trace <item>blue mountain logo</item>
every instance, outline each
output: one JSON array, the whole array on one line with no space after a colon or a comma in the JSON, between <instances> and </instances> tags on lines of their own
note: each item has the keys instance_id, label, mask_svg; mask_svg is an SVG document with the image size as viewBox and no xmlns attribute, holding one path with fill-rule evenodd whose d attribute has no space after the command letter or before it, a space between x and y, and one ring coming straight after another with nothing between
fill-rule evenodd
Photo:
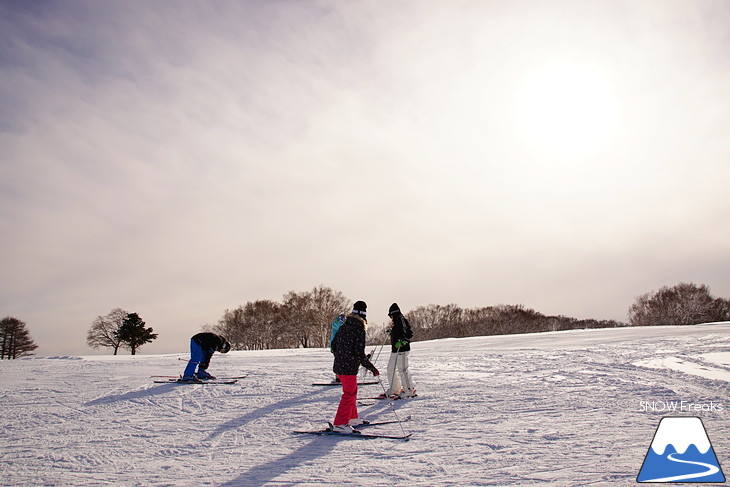
<instances>
[{"instance_id":1,"label":"blue mountain logo","mask_svg":"<svg viewBox=\"0 0 730 487\"><path fill-rule=\"evenodd\" d=\"M724 483L725 478L701 419L697 417L664 417L660 422L637 478L637 482L671 483L679 482Z\"/></svg>"}]
</instances>

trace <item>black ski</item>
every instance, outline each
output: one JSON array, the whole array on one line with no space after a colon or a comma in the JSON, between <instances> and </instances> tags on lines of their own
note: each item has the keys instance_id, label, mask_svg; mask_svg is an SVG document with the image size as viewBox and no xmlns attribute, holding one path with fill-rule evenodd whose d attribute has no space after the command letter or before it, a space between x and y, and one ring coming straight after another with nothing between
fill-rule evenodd
<instances>
[{"instance_id":1,"label":"black ski","mask_svg":"<svg viewBox=\"0 0 730 487\"><path fill-rule=\"evenodd\" d=\"M342 384L339 382L330 382L328 383L313 383L310 385L315 386L338 386ZM364 382L358 382L358 386L365 385L371 385L380 384L380 382L378 381L368 381Z\"/></svg>"},{"instance_id":2,"label":"black ski","mask_svg":"<svg viewBox=\"0 0 730 487\"><path fill-rule=\"evenodd\" d=\"M220 384L218 385L227 384L233 384L237 383L237 379L223 379L201 380L192 381L188 380L184 380L180 378L175 379L173 378L163 380L155 380L154 383L173 384Z\"/></svg>"},{"instance_id":3,"label":"black ski","mask_svg":"<svg viewBox=\"0 0 730 487\"><path fill-rule=\"evenodd\" d=\"M385 396L386 395L380 394L382 395L372 397L368 397L358 398L358 400L380 400L389 399L393 401L403 399L411 399L417 397L418 397L416 393L412 396L408 396L405 398L401 398L398 394Z\"/></svg>"},{"instance_id":4,"label":"black ski","mask_svg":"<svg viewBox=\"0 0 730 487\"><path fill-rule=\"evenodd\" d=\"M379 438L399 440L408 440L411 436L411 434L401 436L370 434L356 432L358 433L340 433L325 429L326 430L306 431L294 431L295 434L308 434L322 436L336 436L348 438L371 439Z\"/></svg>"},{"instance_id":5,"label":"black ski","mask_svg":"<svg viewBox=\"0 0 730 487\"><path fill-rule=\"evenodd\" d=\"M355 428L360 428L374 426L379 426L384 425L401 423L406 422L411 420L411 416L408 416L401 420L395 420L375 422L372 422L356 425Z\"/></svg>"},{"instance_id":6,"label":"black ski","mask_svg":"<svg viewBox=\"0 0 730 487\"><path fill-rule=\"evenodd\" d=\"M182 376L176 375L152 375L149 377L156 377L164 379L172 379L176 380L178 379L182 379ZM234 380L243 379L249 376L245 375L238 375L240 376L232 377L216 377L215 380ZM166 381L161 381L164 382L168 382Z\"/></svg>"}]
</instances>

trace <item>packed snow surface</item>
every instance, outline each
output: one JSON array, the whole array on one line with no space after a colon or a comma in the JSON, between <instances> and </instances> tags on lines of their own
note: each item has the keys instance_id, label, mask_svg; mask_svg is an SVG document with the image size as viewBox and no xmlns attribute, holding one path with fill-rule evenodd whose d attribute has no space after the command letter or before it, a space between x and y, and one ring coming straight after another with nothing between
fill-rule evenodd
<instances>
[{"instance_id":1,"label":"packed snow surface","mask_svg":"<svg viewBox=\"0 0 730 487\"><path fill-rule=\"evenodd\" d=\"M419 397L391 402L366 400L359 413L369 421L413 417L407 423L368 428L368 433L412 434L410 441L294 435L293 430L320 429L333 419L341 391L336 387L313 387L311 383L331 380L332 357L327 349L279 350L214 354L209 371L220 376L248 375L233 385L196 385L154 384L152 376L181 374L187 354L27 358L0 362L0 484L7 486L311 486L334 485L383 486L558 486L633 485L662 416L700 416L721 465L730 466L730 323L708 325L587 330L524 335L451 339L414 343L409 362ZM362 398L384 392L380 384L360 387ZM385 373L388 348L379 355L376 365Z\"/></svg>"}]
</instances>

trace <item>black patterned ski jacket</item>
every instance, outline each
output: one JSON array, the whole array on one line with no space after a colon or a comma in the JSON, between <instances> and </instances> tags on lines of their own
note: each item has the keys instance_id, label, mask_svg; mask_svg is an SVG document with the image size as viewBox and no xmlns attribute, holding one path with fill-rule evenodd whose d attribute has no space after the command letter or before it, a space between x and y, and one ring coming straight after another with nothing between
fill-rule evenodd
<instances>
[{"instance_id":1,"label":"black patterned ski jacket","mask_svg":"<svg viewBox=\"0 0 730 487\"><path fill-rule=\"evenodd\" d=\"M348 314L344 323L339 329L332 342L332 351L334 355L333 373L340 375L357 375L360 365L373 372L375 368L365 354L365 323L364 319L353 314Z\"/></svg>"}]
</instances>

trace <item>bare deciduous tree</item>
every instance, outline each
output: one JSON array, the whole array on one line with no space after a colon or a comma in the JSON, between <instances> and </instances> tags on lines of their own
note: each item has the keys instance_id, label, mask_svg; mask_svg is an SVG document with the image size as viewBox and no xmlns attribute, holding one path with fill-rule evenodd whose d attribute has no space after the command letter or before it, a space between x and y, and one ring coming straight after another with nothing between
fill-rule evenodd
<instances>
[{"instance_id":1,"label":"bare deciduous tree","mask_svg":"<svg viewBox=\"0 0 730 487\"><path fill-rule=\"evenodd\" d=\"M410 312L406 316L410 323L414 334L414 340L426 340L447 337L451 337L466 336L460 333L463 329L463 319L462 321L463 310L453 303L445 306L439 305L435 305L421 306Z\"/></svg>"},{"instance_id":2,"label":"bare deciduous tree","mask_svg":"<svg viewBox=\"0 0 730 487\"><path fill-rule=\"evenodd\" d=\"M246 323L250 325L250 334L253 341L257 344L255 348L260 349L265 349L282 348L292 346L287 337L282 323L280 318L281 312L281 304L270 300L259 300L252 303L247 303L244 309L246 319Z\"/></svg>"},{"instance_id":3,"label":"bare deciduous tree","mask_svg":"<svg viewBox=\"0 0 730 487\"><path fill-rule=\"evenodd\" d=\"M311 294L307 292L297 293L293 291L285 294L280 316L285 326L286 332L289 336L295 338L299 345L304 348L312 347L312 339L314 335L314 327L312 326L314 319L314 312L312 304Z\"/></svg>"},{"instance_id":4,"label":"bare deciduous tree","mask_svg":"<svg viewBox=\"0 0 730 487\"><path fill-rule=\"evenodd\" d=\"M320 284L309 292L290 292L284 295L281 303L268 300L260 300L248 303L233 310L226 310L223 316L213 328L214 332L224 336L231 342L233 349L245 349L249 350L278 348L307 347L326 347L328 343L331 323L338 314L348 311L351 302L342 294Z\"/></svg>"},{"instance_id":5,"label":"bare deciduous tree","mask_svg":"<svg viewBox=\"0 0 730 487\"><path fill-rule=\"evenodd\" d=\"M292 345L288 341L280 318L281 312L281 305L271 300L258 300L232 310L227 310L214 328L214 332L226 337L234 350L257 350L288 347Z\"/></svg>"},{"instance_id":6,"label":"bare deciduous tree","mask_svg":"<svg viewBox=\"0 0 730 487\"><path fill-rule=\"evenodd\" d=\"M106 315L97 317L93 322L87 333L87 345L93 348L112 348L114 352L113 354L117 356L118 350L122 343L118 336L118 332L129 313L119 308L115 308Z\"/></svg>"},{"instance_id":7,"label":"bare deciduous tree","mask_svg":"<svg viewBox=\"0 0 730 487\"><path fill-rule=\"evenodd\" d=\"M637 297L635 302L629 309L629 323L633 326L672 325L686 325L729 320L730 316L730 301L712 296L708 287L704 285L696 285L692 283L681 283L672 287L664 287Z\"/></svg>"},{"instance_id":8,"label":"bare deciduous tree","mask_svg":"<svg viewBox=\"0 0 730 487\"><path fill-rule=\"evenodd\" d=\"M311 325L313 329L313 347L326 347L329 343L331 323L338 314L349 312L353 303L340 292L320 284L311 291L309 295L311 302Z\"/></svg>"}]
</instances>

